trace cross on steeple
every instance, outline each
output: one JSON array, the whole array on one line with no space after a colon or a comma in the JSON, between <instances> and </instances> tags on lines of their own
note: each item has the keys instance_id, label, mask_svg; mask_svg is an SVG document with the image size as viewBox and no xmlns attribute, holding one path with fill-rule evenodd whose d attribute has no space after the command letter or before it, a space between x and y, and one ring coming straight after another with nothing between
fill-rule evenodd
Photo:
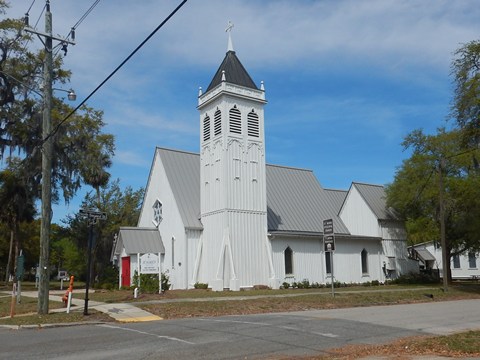
<instances>
[{"instance_id":1,"label":"cross on steeple","mask_svg":"<svg viewBox=\"0 0 480 360\"><path fill-rule=\"evenodd\" d=\"M228 21L227 27L225 30L225 32L228 32L228 41L227 52L230 51L234 51L233 45L231 37L231 32L234 25L231 21Z\"/></svg>"}]
</instances>

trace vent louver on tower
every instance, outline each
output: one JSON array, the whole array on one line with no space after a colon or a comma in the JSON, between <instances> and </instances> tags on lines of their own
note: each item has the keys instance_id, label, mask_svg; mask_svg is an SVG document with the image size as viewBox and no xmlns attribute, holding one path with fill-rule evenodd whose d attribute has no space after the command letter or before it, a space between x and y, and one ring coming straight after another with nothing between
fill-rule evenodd
<instances>
[{"instance_id":1,"label":"vent louver on tower","mask_svg":"<svg viewBox=\"0 0 480 360\"><path fill-rule=\"evenodd\" d=\"M230 109L229 116L230 132L232 133L241 134L241 114L239 110L238 110L235 105L234 108Z\"/></svg>"},{"instance_id":2,"label":"vent louver on tower","mask_svg":"<svg viewBox=\"0 0 480 360\"><path fill-rule=\"evenodd\" d=\"M221 133L221 111L217 109L217 110L214 115L214 136L220 135Z\"/></svg>"},{"instance_id":3,"label":"vent louver on tower","mask_svg":"<svg viewBox=\"0 0 480 360\"><path fill-rule=\"evenodd\" d=\"M203 141L207 141L210 140L210 117L207 115L206 115L203 121Z\"/></svg>"},{"instance_id":4,"label":"vent louver on tower","mask_svg":"<svg viewBox=\"0 0 480 360\"><path fill-rule=\"evenodd\" d=\"M259 137L259 118L257 114L252 110L247 116L247 120L248 136L257 137Z\"/></svg>"}]
</instances>

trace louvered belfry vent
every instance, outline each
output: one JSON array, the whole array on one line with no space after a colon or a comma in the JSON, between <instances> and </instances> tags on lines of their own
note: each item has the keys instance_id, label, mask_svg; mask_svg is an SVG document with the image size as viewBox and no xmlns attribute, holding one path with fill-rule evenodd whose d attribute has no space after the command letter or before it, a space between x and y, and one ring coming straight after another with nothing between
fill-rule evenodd
<instances>
[{"instance_id":1,"label":"louvered belfry vent","mask_svg":"<svg viewBox=\"0 0 480 360\"><path fill-rule=\"evenodd\" d=\"M214 115L214 136L220 135L221 133L221 126L222 128L221 119L221 111L217 109L217 110Z\"/></svg>"},{"instance_id":2,"label":"louvered belfry vent","mask_svg":"<svg viewBox=\"0 0 480 360\"><path fill-rule=\"evenodd\" d=\"M255 137L259 137L259 118L257 114L252 110L247 116L247 118L248 136Z\"/></svg>"},{"instance_id":3,"label":"louvered belfry vent","mask_svg":"<svg viewBox=\"0 0 480 360\"><path fill-rule=\"evenodd\" d=\"M210 140L210 117L207 115L206 115L203 121L203 141L207 141Z\"/></svg>"},{"instance_id":4,"label":"louvered belfry vent","mask_svg":"<svg viewBox=\"0 0 480 360\"><path fill-rule=\"evenodd\" d=\"M241 134L241 114L239 110L238 110L235 105L229 112L229 116L230 132L233 133L237 134Z\"/></svg>"}]
</instances>

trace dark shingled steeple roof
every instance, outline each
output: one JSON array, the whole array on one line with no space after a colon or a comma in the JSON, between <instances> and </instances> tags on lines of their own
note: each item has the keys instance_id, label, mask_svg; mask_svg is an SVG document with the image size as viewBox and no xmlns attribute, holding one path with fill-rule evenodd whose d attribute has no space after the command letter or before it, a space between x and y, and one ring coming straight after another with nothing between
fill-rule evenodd
<instances>
[{"instance_id":1,"label":"dark shingled steeple roof","mask_svg":"<svg viewBox=\"0 0 480 360\"><path fill-rule=\"evenodd\" d=\"M235 51L229 50L226 54L225 58L219 67L206 91L207 92L214 88L222 82L222 71L225 71L226 82L257 90L259 89L257 87L250 76L245 69L236 55Z\"/></svg>"}]
</instances>

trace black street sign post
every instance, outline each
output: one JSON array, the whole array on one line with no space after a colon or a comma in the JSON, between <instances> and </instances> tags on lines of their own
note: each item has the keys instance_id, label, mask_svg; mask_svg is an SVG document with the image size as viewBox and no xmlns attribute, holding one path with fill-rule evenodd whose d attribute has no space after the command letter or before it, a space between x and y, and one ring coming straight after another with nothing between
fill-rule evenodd
<instances>
[{"instance_id":1,"label":"black street sign post","mask_svg":"<svg viewBox=\"0 0 480 360\"><path fill-rule=\"evenodd\" d=\"M333 253L335 250L335 240L333 223L333 219L327 219L323 221L323 231L324 253L330 253L331 280L332 288L332 296L335 297L334 286L334 270Z\"/></svg>"},{"instance_id":2,"label":"black street sign post","mask_svg":"<svg viewBox=\"0 0 480 360\"><path fill-rule=\"evenodd\" d=\"M82 217L87 217L87 223L89 228L88 249L88 261L87 268L86 289L84 305L84 315L88 315L89 287L90 283L91 271L91 254L93 243L93 226L100 220L106 220L107 216L105 212L97 211L93 209L83 208L85 209L80 209L80 213Z\"/></svg>"}]
</instances>

